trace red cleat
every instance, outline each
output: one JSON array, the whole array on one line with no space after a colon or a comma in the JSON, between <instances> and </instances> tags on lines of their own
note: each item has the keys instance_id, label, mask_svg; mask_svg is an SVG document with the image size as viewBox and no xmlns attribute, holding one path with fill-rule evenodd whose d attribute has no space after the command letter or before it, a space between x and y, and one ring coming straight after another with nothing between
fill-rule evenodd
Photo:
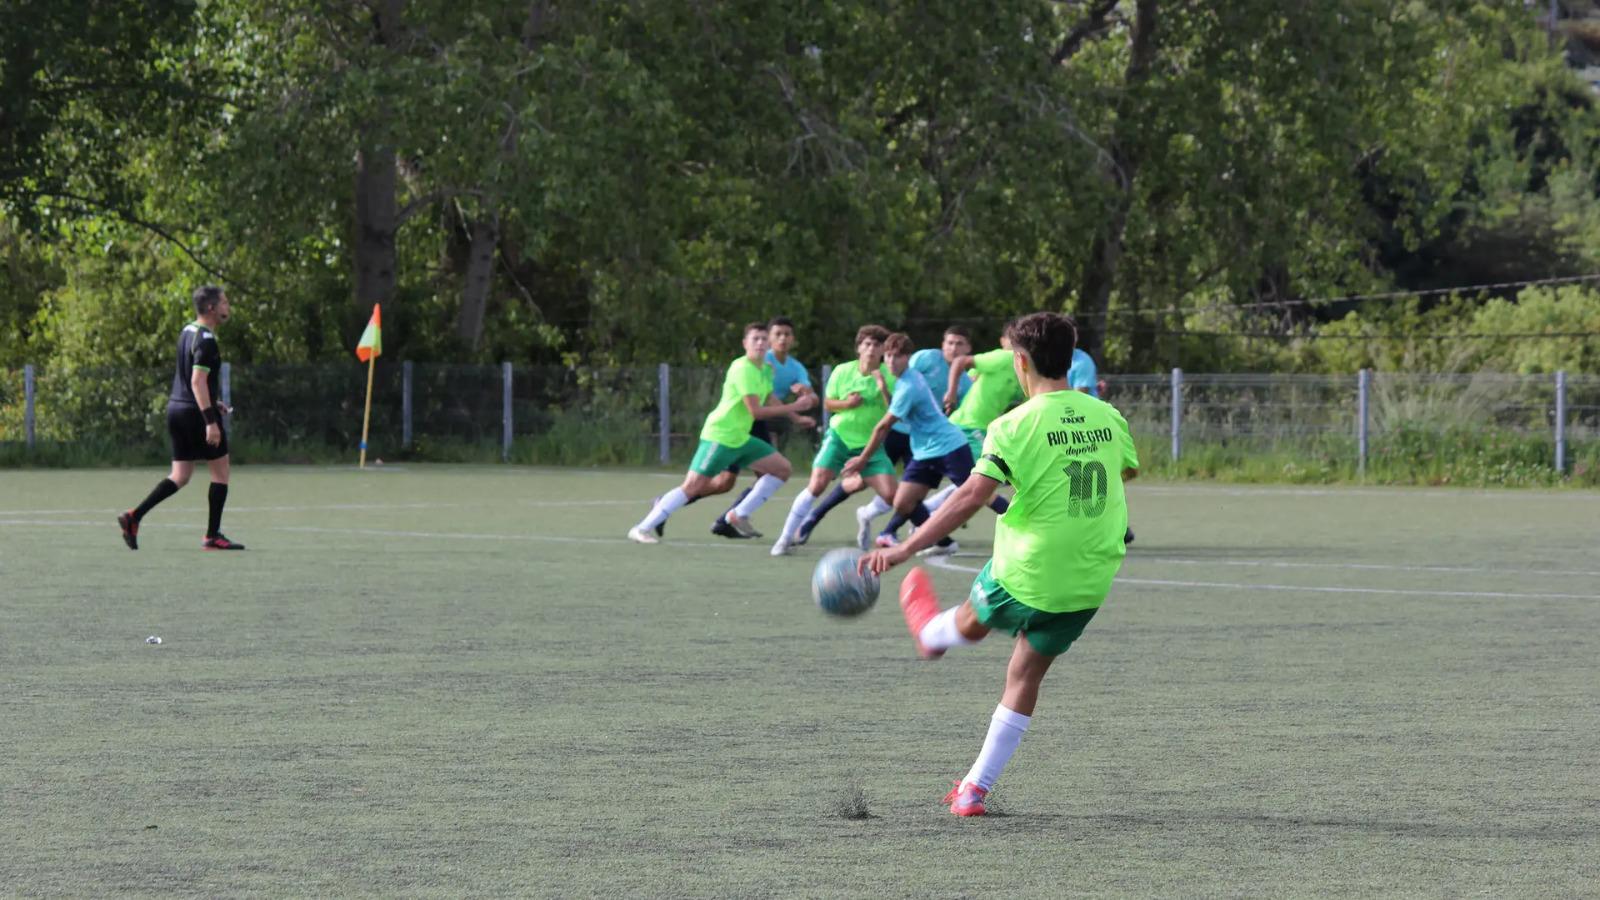
<instances>
[{"instance_id":1,"label":"red cleat","mask_svg":"<svg viewBox=\"0 0 1600 900\"><path fill-rule=\"evenodd\" d=\"M943 650L932 650L924 646L920 639L920 634L927 624L941 612L936 594L925 570L920 567L914 567L903 578L900 590L900 605L920 658L935 659L945 654Z\"/></svg>"},{"instance_id":2,"label":"red cleat","mask_svg":"<svg viewBox=\"0 0 1600 900\"><path fill-rule=\"evenodd\" d=\"M963 817L982 816L986 814L984 802L988 790L968 782L956 782L956 786L946 795L943 802L949 805L952 814Z\"/></svg>"},{"instance_id":3,"label":"red cleat","mask_svg":"<svg viewBox=\"0 0 1600 900\"><path fill-rule=\"evenodd\" d=\"M232 541L220 533L213 536L205 538L202 544L202 549L208 551L245 550L245 545Z\"/></svg>"},{"instance_id":4,"label":"red cleat","mask_svg":"<svg viewBox=\"0 0 1600 900\"><path fill-rule=\"evenodd\" d=\"M137 536L139 527L138 519L134 518L133 511L130 510L118 515L117 520L121 530L123 540L130 550L138 550Z\"/></svg>"}]
</instances>

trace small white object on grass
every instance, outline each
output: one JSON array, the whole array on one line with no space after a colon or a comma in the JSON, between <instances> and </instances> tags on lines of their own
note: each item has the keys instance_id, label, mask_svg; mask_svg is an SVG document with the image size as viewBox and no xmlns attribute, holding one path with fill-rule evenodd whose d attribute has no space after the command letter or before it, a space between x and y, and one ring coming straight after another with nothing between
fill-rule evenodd
<instances>
[{"instance_id":1,"label":"small white object on grass","mask_svg":"<svg viewBox=\"0 0 1600 900\"><path fill-rule=\"evenodd\" d=\"M162 638L158 636L154 635L147 637L145 643L153 645L158 645L162 643Z\"/></svg>"}]
</instances>

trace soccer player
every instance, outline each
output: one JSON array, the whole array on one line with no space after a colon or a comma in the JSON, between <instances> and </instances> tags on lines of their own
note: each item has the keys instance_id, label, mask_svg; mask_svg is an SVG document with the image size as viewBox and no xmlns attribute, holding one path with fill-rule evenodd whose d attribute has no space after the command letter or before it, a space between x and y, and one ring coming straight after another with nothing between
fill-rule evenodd
<instances>
[{"instance_id":1,"label":"soccer player","mask_svg":"<svg viewBox=\"0 0 1600 900\"><path fill-rule=\"evenodd\" d=\"M964 327L952 324L944 331L941 348L919 350L911 356L911 368L921 373L928 384L942 387L946 384L951 361L971 353L970 335ZM813 510L799 530L796 545L805 543L816 526L834 507L864 487L859 478L845 478ZM896 422L884 443L884 451L893 465L907 465L912 459L909 429L905 422ZM879 496L857 510L857 524L861 534L870 536L872 520L891 509L890 498ZM958 380L959 392L964 396L972 381L964 374Z\"/></svg>"},{"instance_id":2,"label":"soccer player","mask_svg":"<svg viewBox=\"0 0 1600 900\"><path fill-rule=\"evenodd\" d=\"M929 516L921 500L946 477L958 485L966 480L974 464L974 457L961 430L952 424L940 410L932 392L920 373L910 369L909 360L915 347L908 335L897 333L889 336L884 345L885 362L896 379L888 412L879 420L861 453L848 461L843 469L847 475L859 472L879 449L896 421L905 421L909 427L913 457L903 473L892 504L898 519L902 517L920 525ZM1007 501L1002 497L994 497L990 506L998 513L1005 512ZM865 544L864 535L858 534L858 544Z\"/></svg>"},{"instance_id":3,"label":"soccer player","mask_svg":"<svg viewBox=\"0 0 1600 900\"><path fill-rule=\"evenodd\" d=\"M218 386L221 358L215 331L231 316L230 301L220 287L207 285L197 288L191 296L197 319L182 330L177 341L176 368L166 410L167 424L172 450L171 471L138 506L117 516L124 542L131 550L138 550L138 531L143 517L158 504L178 492L191 478L196 460L206 460L210 476L208 525L201 546L203 550L245 550L244 545L229 540L219 529L229 487L230 469L229 446L221 418L230 411L219 402Z\"/></svg>"},{"instance_id":4,"label":"soccer player","mask_svg":"<svg viewBox=\"0 0 1600 900\"><path fill-rule=\"evenodd\" d=\"M995 628L1017 636L1005 677L1005 687L976 762L945 799L956 816L984 815L986 797L1031 722L1043 677L1055 659L1068 650L1101 606L1126 553L1121 536L1128 518L1123 482L1137 475L1138 459L1125 419L1110 405L1070 389L1066 378L1076 337L1070 320L1056 313L1034 313L1007 327L1015 350L1015 373L1029 398L1019 407L989 424L981 457L966 484L904 543L866 554L860 566L881 574L947 534L985 505L1003 483L1016 488L1011 508L997 523L993 557L978 574L966 601L942 611L926 571L914 567L901 582L900 603L919 656L933 660L951 648L976 643Z\"/></svg>"},{"instance_id":5,"label":"soccer player","mask_svg":"<svg viewBox=\"0 0 1600 900\"><path fill-rule=\"evenodd\" d=\"M660 496L645 519L628 531L628 537L638 543L655 544L661 540L653 530L692 499L708 494L716 477L733 466L748 466L760 476L751 492L726 517L729 525L745 537L760 537L748 518L778 490L791 473L790 462L765 440L750 435L755 420L797 415L815 404L815 395L807 394L788 404L767 403L773 392L773 369L764 360L769 345L767 324L759 321L745 325L743 343L746 354L729 364L719 403L706 419L697 451L681 486Z\"/></svg>"},{"instance_id":6,"label":"soccer player","mask_svg":"<svg viewBox=\"0 0 1600 900\"><path fill-rule=\"evenodd\" d=\"M886 328L876 325L865 325L858 329L856 339L857 359L835 367L825 388L824 403L832 415L823 443L815 457L809 483L795 499L781 535L770 552L775 556L789 554L795 545L804 543L800 531L817 499L847 461L860 453L870 437L873 427L888 410L894 378L883 362L883 342L890 335ZM895 494L894 465L880 447L865 462L860 471L861 481L887 500Z\"/></svg>"}]
</instances>

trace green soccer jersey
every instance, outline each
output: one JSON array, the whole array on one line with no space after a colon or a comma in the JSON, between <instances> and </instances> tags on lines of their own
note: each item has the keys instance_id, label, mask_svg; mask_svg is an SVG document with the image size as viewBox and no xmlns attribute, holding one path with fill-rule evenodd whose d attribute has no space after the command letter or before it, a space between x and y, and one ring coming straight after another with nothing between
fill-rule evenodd
<instances>
[{"instance_id":1,"label":"green soccer jersey","mask_svg":"<svg viewBox=\"0 0 1600 900\"><path fill-rule=\"evenodd\" d=\"M835 366L826 386L825 395L828 399L843 400L852 392L859 393L863 401L859 407L830 414L829 429L836 433L848 449L861 449L867 444L876 425L889 409L871 372L862 374L858 359ZM887 389L892 392L896 379L886 365L880 365Z\"/></svg>"},{"instance_id":2,"label":"green soccer jersey","mask_svg":"<svg viewBox=\"0 0 1600 900\"><path fill-rule=\"evenodd\" d=\"M997 522L992 569L995 579L1021 603L1048 612L1068 612L1100 606L1126 554L1124 539L1128 518L1121 470L1139 467L1135 448L1125 419L1115 408L1084 393L1068 390L1036 396L989 425L982 456L972 471L1016 488L1009 510Z\"/></svg>"},{"instance_id":3,"label":"green soccer jersey","mask_svg":"<svg viewBox=\"0 0 1600 900\"><path fill-rule=\"evenodd\" d=\"M699 438L730 448L742 447L749 439L754 420L743 400L746 395L755 395L758 405L764 404L768 396L773 393L774 369L768 364L757 365L747 357L741 357L729 365L718 405L707 417Z\"/></svg>"},{"instance_id":4,"label":"green soccer jersey","mask_svg":"<svg viewBox=\"0 0 1600 900\"><path fill-rule=\"evenodd\" d=\"M1001 348L973 356L972 371L974 375L972 386L958 407L949 418L951 422L963 428L984 430L1010 406L1022 399L1022 392L1012 365L1013 351ZM947 385L938 388L941 398Z\"/></svg>"}]
</instances>

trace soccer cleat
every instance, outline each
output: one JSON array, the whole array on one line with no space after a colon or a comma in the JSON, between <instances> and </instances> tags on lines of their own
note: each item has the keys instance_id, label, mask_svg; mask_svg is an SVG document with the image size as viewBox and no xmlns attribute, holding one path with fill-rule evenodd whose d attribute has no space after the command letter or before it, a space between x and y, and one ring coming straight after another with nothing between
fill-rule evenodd
<instances>
[{"instance_id":1,"label":"soccer cleat","mask_svg":"<svg viewBox=\"0 0 1600 900\"><path fill-rule=\"evenodd\" d=\"M770 555L776 557L794 554L794 543L785 535L779 538L772 547L770 551Z\"/></svg>"},{"instance_id":2,"label":"soccer cleat","mask_svg":"<svg viewBox=\"0 0 1600 900\"><path fill-rule=\"evenodd\" d=\"M1135 536L1130 526L1125 532L1124 541L1125 545L1132 544L1135 540Z\"/></svg>"},{"instance_id":3,"label":"soccer cleat","mask_svg":"<svg viewBox=\"0 0 1600 900\"><path fill-rule=\"evenodd\" d=\"M869 513L870 505L857 508L855 513L858 525L856 537L856 543L859 549L866 551L872 549L871 538L871 530L874 517Z\"/></svg>"},{"instance_id":4,"label":"soccer cleat","mask_svg":"<svg viewBox=\"0 0 1600 900\"><path fill-rule=\"evenodd\" d=\"M232 541L222 534L218 534L205 538L202 544L202 549L210 551L217 550L245 550L245 545Z\"/></svg>"},{"instance_id":5,"label":"soccer cleat","mask_svg":"<svg viewBox=\"0 0 1600 900\"><path fill-rule=\"evenodd\" d=\"M946 795L943 802L950 806L950 810L954 815L966 817L986 815L984 800L989 791L969 782L956 782L956 786Z\"/></svg>"},{"instance_id":6,"label":"soccer cleat","mask_svg":"<svg viewBox=\"0 0 1600 900\"><path fill-rule=\"evenodd\" d=\"M736 531L724 518L720 517L715 520L710 529L711 533L723 537L733 539L743 539L748 537Z\"/></svg>"},{"instance_id":7,"label":"soccer cleat","mask_svg":"<svg viewBox=\"0 0 1600 900\"><path fill-rule=\"evenodd\" d=\"M123 540L130 550L138 550L137 536L139 527L139 523L131 510L118 515L117 521L121 529Z\"/></svg>"},{"instance_id":8,"label":"soccer cleat","mask_svg":"<svg viewBox=\"0 0 1600 900\"><path fill-rule=\"evenodd\" d=\"M956 554L959 550L959 543L950 539L947 543L943 543L928 547L917 552L918 557L929 557L948 556Z\"/></svg>"},{"instance_id":9,"label":"soccer cleat","mask_svg":"<svg viewBox=\"0 0 1600 900\"><path fill-rule=\"evenodd\" d=\"M753 527L749 519L725 514L724 520L728 526L736 532L741 538L760 538L764 535Z\"/></svg>"},{"instance_id":10,"label":"soccer cleat","mask_svg":"<svg viewBox=\"0 0 1600 900\"><path fill-rule=\"evenodd\" d=\"M878 535L874 541L875 546L879 548L892 548L900 542L891 533L884 533Z\"/></svg>"},{"instance_id":11,"label":"soccer cleat","mask_svg":"<svg viewBox=\"0 0 1600 900\"><path fill-rule=\"evenodd\" d=\"M660 543L660 538L651 532L643 530L637 526L629 530L628 535L629 539L641 544L652 545Z\"/></svg>"},{"instance_id":12,"label":"soccer cleat","mask_svg":"<svg viewBox=\"0 0 1600 900\"><path fill-rule=\"evenodd\" d=\"M944 650L932 650L923 645L920 636L927 624L941 612L936 594L925 570L920 567L914 567L903 578L900 589L900 605L908 628L913 638L918 655L924 659L937 659L944 654Z\"/></svg>"}]
</instances>

